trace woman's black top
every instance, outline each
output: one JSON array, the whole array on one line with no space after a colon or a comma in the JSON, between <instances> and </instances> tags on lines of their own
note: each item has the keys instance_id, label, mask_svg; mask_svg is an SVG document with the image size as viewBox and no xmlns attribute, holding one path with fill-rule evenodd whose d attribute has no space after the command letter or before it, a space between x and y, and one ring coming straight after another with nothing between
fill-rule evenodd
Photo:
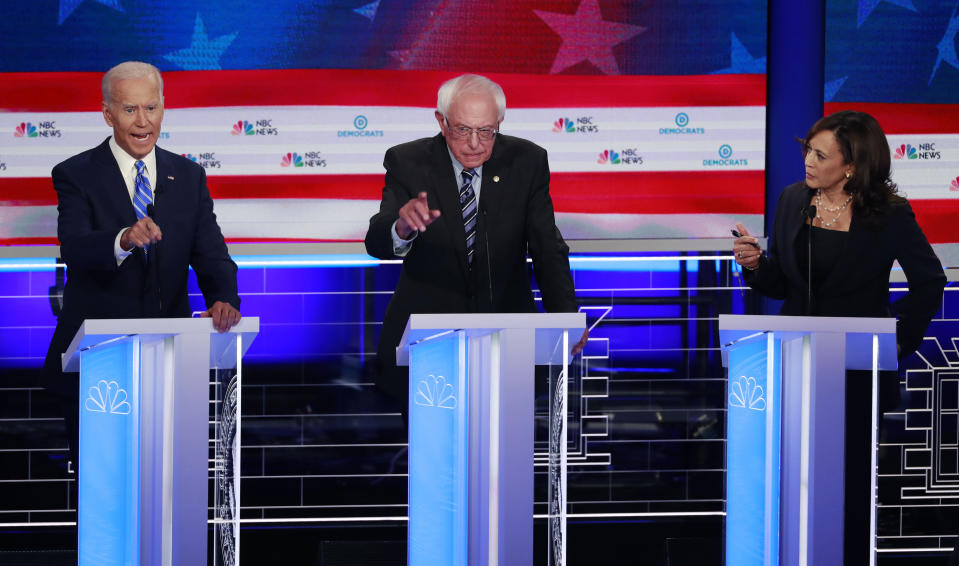
<instances>
[{"instance_id":1,"label":"woman's black top","mask_svg":"<svg viewBox=\"0 0 959 566\"><path fill-rule=\"evenodd\" d=\"M838 246L828 240L818 245L814 241L813 260L815 294L814 313L821 316L884 317L895 316L897 320L897 338L903 357L917 349L933 316L941 309L943 292L946 280L941 264L917 223L908 201L889 205L881 214L868 221L854 208L849 232L813 230L814 237L819 231L824 238L842 238L846 241ZM762 256L757 270L744 270L745 282L764 295L784 301L780 314L805 315L808 290L806 283L806 263L800 264L799 254L805 254L805 236L801 234L812 192L804 183L796 183L783 190L778 203L767 253ZM890 271L897 260L906 275L909 291L890 305Z\"/></svg>"},{"instance_id":2,"label":"woman's black top","mask_svg":"<svg viewBox=\"0 0 959 566\"><path fill-rule=\"evenodd\" d=\"M817 306L820 302L817 298L823 283L833 271L839 261L848 240L848 231L832 230L812 226L812 287L813 303L812 308L809 312L813 315L824 314L817 311ZM808 233L810 228L808 224L803 224L799 236L795 242L795 251L800 270L805 277L808 272Z\"/></svg>"}]
</instances>

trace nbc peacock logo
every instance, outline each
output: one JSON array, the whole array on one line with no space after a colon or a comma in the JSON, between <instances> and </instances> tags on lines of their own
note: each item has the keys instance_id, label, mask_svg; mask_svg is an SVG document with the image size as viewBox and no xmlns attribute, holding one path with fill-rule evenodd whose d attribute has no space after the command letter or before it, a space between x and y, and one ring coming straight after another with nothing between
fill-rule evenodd
<instances>
[{"instance_id":1,"label":"nbc peacock logo","mask_svg":"<svg viewBox=\"0 0 959 566\"><path fill-rule=\"evenodd\" d=\"M281 166L286 167L303 167L304 165L302 157L298 153L294 152L291 152L284 155L281 160Z\"/></svg>"},{"instance_id":2,"label":"nbc peacock logo","mask_svg":"<svg viewBox=\"0 0 959 566\"><path fill-rule=\"evenodd\" d=\"M575 126L573 120L569 118L565 118L561 117L554 122L552 130L554 132L560 132L575 133Z\"/></svg>"},{"instance_id":3,"label":"nbc peacock logo","mask_svg":"<svg viewBox=\"0 0 959 566\"><path fill-rule=\"evenodd\" d=\"M252 124L245 120L240 120L233 124L231 134L235 136L251 136L256 135Z\"/></svg>"},{"instance_id":4,"label":"nbc peacock logo","mask_svg":"<svg viewBox=\"0 0 959 566\"><path fill-rule=\"evenodd\" d=\"M614 150L604 150L598 155L597 163L602 164L620 164L621 161L619 153Z\"/></svg>"},{"instance_id":5,"label":"nbc peacock logo","mask_svg":"<svg viewBox=\"0 0 959 566\"><path fill-rule=\"evenodd\" d=\"M22 123L17 126L14 133L14 137L24 137L35 138L39 136L36 126L29 122L25 122L27 123Z\"/></svg>"},{"instance_id":6,"label":"nbc peacock logo","mask_svg":"<svg viewBox=\"0 0 959 566\"><path fill-rule=\"evenodd\" d=\"M917 149L910 144L902 144L894 151L894 158L898 160L906 159L913 160L918 159Z\"/></svg>"},{"instance_id":7,"label":"nbc peacock logo","mask_svg":"<svg viewBox=\"0 0 959 566\"><path fill-rule=\"evenodd\" d=\"M952 180L950 185L949 190L955 192L959 192L959 176L956 177L956 178Z\"/></svg>"}]
</instances>

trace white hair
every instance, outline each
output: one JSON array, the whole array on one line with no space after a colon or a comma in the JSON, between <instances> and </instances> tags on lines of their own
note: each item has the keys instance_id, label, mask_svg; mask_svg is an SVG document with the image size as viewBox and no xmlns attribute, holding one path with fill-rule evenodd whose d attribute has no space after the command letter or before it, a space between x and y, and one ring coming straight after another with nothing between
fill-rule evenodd
<instances>
[{"instance_id":1,"label":"white hair","mask_svg":"<svg viewBox=\"0 0 959 566\"><path fill-rule=\"evenodd\" d=\"M466 74L447 81L439 88L437 96L437 111L444 116L446 116L450 106L455 99L461 95L469 93L487 94L492 96L496 105L498 113L498 121L502 121L505 115L506 101L504 92L500 85L485 77L473 74Z\"/></svg>"},{"instance_id":2,"label":"white hair","mask_svg":"<svg viewBox=\"0 0 959 566\"><path fill-rule=\"evenodd\" d=\"M104 74L101 85L103 100L104 104L109 104L113 102L112 97L112 86L115 81L121 80L125 80L149 76L153 77L157 84L161 100L163 99L163 81L159 69L151 64L137 61L126 61L113 67Z\"/></svg>"}]
</instances>

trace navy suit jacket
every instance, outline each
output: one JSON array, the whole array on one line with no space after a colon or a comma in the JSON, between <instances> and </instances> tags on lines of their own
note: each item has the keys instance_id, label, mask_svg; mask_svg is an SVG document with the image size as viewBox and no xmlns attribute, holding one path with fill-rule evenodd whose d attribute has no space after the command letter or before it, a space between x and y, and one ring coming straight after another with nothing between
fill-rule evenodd
<instances>
[{"instance_id":1,"label":"navy suit jacket","mask_svg":"<svg viewBox=\"0 0 959 566\"><path fill-rule=\"evenodd\" d=\"M191 313L187 292L188 267L192 266L208 307L217 301L228 302L239 310L236 276L237 267L230 257L214 214L203 168L188 159L157 147L154 219L163 232L162 240L146 254L139 247L118 266L114 253L115 237L122 229L135 223L137 218L121 172L106 140L98 146L70 158L54 167L51 177L58 196L58 235L61 255L67 266L62 309L47 357L45 375L47 387L62 388L59 360L83 320L99 318L188 317Z\"/></svg>"},{"instance_id":2,"label":"navy suit jacket","mask_svg":"<svg viewBox=\"0 0 959 566\"><path fill-rule=\"evenodd\" d=\"M940 308L946 279L941 264L917 223L909 203L891 205L884 216L873 226L853 214L846 245L835 268L821 284L813 298L813 316L871 317L897 316L897 340L901 348L900 356L905 356L918 348L931 319ZM758 269L743 271L747 284L763 294L784 301L780 315L806 315L807 277L796 256L796 242L805 219L804 210L810 203L811 192L804 183L796 183L783 190L778 203L768 253L761 257ZM897 259L908 279L909 293L890 306L889 278L893 263Z\"/></svg>"},{"instance_id":3,"label":"navy suit jacket","mask_svg":"<svg viewBox=\"0 0 959 566\"><path fill-rule=\"evenodd\" d=\"M386 170L385 185L379 212L371 218L365 242L368 254L381 259L394 259L391 230L400 208L420 192L426 192L429 208L441 210L441 216L416 238L405 258L396 290L386 310L377 352L385 371L380 385L400 399L405 398L407 381L397 378L406 371L389 371L395 364L395 349L411 313L533 312L537 311L531 289L527 252L532 259L535 278L542 293L544 309L549 312L574 312L578 310L568 259L569 249L556 226L549 190L549 171L546 150L526 140L498 134L490 158L483 166L477 229L472 267L467 263L464 226L458 198L459 189L445 139L438 135L395 146L387 151L384 162Z\"/></svg>"}]
</instances>

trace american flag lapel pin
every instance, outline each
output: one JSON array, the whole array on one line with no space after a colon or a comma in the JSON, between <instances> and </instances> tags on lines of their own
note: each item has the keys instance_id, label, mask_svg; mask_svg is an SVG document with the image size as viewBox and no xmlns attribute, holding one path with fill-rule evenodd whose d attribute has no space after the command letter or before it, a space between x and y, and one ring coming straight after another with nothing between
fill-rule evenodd
<instances>
[{"instance_id":1,"label":"american flag lapel pin","mask_svg":"<svg viewBox=\"0 0 959 566\"><path fill-rule=\"evenodd\" d=\"M174 176L172 176L168 175L167 178L170 181L174 181Z\"/></svg>"}]
</instances>

